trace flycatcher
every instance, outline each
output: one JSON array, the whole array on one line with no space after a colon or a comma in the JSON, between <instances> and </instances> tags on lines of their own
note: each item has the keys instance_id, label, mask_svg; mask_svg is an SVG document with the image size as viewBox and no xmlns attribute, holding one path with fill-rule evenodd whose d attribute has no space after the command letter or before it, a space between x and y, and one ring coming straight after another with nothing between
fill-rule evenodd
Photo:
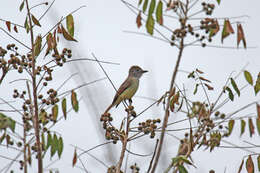
<instances>
[{"instance_id":1,"label":"flycatcher","mask_svg":"<svg viewBox=\"0 0 260 173\"><path fill-rule=\"evenodd\" d=\"M124 100L128 99L131 104L132 100L131 99L136 92L139 86L139 80L143 74L149 71L143 70L138 66L133 66L129 69L129 73L127 78L122 84L118 90L115 96L114 97L112 104L106 109L105 113L107 113L113 106L117 106L116 107Z\"/></svg>"}]
</instances>

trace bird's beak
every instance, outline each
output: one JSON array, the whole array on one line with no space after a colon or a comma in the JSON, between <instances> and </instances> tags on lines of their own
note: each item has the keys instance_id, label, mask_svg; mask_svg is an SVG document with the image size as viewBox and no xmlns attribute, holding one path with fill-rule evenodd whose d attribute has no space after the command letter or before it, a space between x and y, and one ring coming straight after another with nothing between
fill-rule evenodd
<instances>
[{"instance_id":1,"label":"bird's beak","mask_svg":"<svg viewBox=\"0 0 260 173\"><path fill-rule=\"evenodd\" d=\"M146 70L142 70L142 74L143 73L149 72Z\"/></svg>"}]
</instances>

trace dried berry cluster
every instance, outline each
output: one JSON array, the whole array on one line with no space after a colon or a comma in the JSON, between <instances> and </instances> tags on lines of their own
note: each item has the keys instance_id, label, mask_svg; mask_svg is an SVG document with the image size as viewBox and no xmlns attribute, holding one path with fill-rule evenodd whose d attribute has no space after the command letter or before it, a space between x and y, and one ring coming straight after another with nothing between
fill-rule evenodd
<instances>
[{"instance_id":1,"label":"dried berry cluster","mask_svg":"<svg viewBox=\"0 0 260 173\"><path fill-rule=\"evenodd\" d=\"M178 7L179 9L180 3L178 0L172 0L174 1L170 0L169 0L167 4L167 10L170 10L171 9L175 12L177 12Z\"/></svg>"},{"instance_id":2,"label":"dried berry cluster","mask_svg":"<svg viewBox=\"0 0 260 173\"><path fill-rule=\"evenodd\" d=\"M129 104L128 108L125 109L126 112L130 115L134 117L136 117L136 112L134 110L134 106L130 105Z\"/></svg>"},{"instance_id":3,"label":"dried berry cluster","mask_svg":"<svg viewBox=\"0 0 260 173\"><path fill-rule=\"evenodd\" d=\"M111 121L114 119L112 118L110 113L105 113L101 116L100 121L103 122L103 128L106 130L105 135L106 139L109 140L113 140L113 143L116 144L119 139L120 133L111 123Z\"/></svg>"},{"instance_id":4,"label":"dried berry cluster","mask_svg":"<svg viewBox=\"0 0 260 173\"><path fill-rule=\"evenodd\" d=\"M130 166L131 172L134 173L139 173L140 169L137 165L136 162L135 164Z\"/></svg>"},{"instance_id":5,"label":"dried berry cluster","mask_svg":"<svg viewBox=\"0 0 260 173\"><path fill-rule=\"evenodd\" d=\"M4 57L7 52L7 51L0 46L0 57Z\"/></svg>"},{"instance_id":6,"label":"dried berry cluster","mask_svg":"<svg viewBox=\"0 0 260 173\"><path fill-rule=\"evenodd\" d=\"M48 97L45 99L41 93L38 97L38 98L42 100L42 103L48 105L52 104L53 105L59 102L59 99L57 95L58 92L52 88L50 88L47 92Z\"/></svg>"},{"instance_id":7,"label":"dried berry cluster","mask_svg":"<svg viewBox=\"0 0 260 173\"><path fill-rule=\"evenodd\" d=\"M205 33L207 33L212 29L217 29L218 25L217 20L216 20L212 18L206 18L200 21L201 26L200 24L200 29L205 29Z\"/></svg>"},{"instance_id":8,"label":"dried berry cluster","mask_svg":"<svg viewBox=\"0 0 260 173\"><path fill-rule=\"evenodd\" d=\"M107 173L115 173L116 172L116 168L113 164L113 166L109 167L107 171ZM124 172L120 170L120 173L122 173Z\"/></svg>"},{"instance_id":9,"label":"dried berry cluster","mask_svg":"<svg viewBox=\"0 0 260 173\"><path fill-rule=\"evenodd\" d=\"M206 15L211 15L212 14L215 7L215 5L213 4L202 2L201 4L203 8L203 11L205 11Z\"/></svg>"},{"instance_id":10,"label":"dried berry cluster","mask_svg":"<svg viewBox=\"0 0 260 173\"><path fill-rule=\"evenodd\" d=\"M62 52L62 54L59 54L57 50L53 52L55 53L52 54L52 57L56 58L55 59L56 64L60 66L64 66L62 65L68 60L65 58L71 58L72 56L72 51L70 49L64 48Z\"/></svg>"},{"instance_id":11,"label":"dried berry cluster","mask_svg":"<svg viewBox=\"0 0 260 173\"><path fill-rule=\"evenodd\" d=\"M157 127L156 123L160 123L162 121L159 119L155 119L153 120L149 119L144 122L140 122L138 125L138 130L144 133L145 134L150 134L150 138L154 138L155 136L155 131Z\"/></svg>"},{"instance_id":12,"label":"dried berry cluster","mask_svg":"<svg viewBox=\"0 0 260 173\"><path fill-rule=\"evenodd\" d=\"M199 147L203 145L207 146L207 149L209 146L211 152L215 147L216 147L220 145L220 143L222 136L220 132L216 131L217 132L212 132L209 137L209 139L208 139L206 134L204 134L199 146Z\"/></svg>"}]
</instances>

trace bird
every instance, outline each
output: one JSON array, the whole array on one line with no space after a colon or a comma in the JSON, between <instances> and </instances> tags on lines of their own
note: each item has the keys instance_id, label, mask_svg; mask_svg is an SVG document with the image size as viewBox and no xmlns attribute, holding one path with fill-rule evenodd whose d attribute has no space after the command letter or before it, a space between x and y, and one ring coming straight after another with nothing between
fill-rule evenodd
<instances>
[{"instance_id":1,"label":"bird","mask_svg":"<svg viewBox=\"0 0 260 173\"><path fill-rule=\"evenodd\" d=\"M128 76L124 82L121 85L117 91L115 95L111 105L106 109L105 113L109 113L108 112L113 106L117 106L116 107L124 100L129 100L130 105L132 102L131 98L133 97L137 90L139 86L139 80L144 73L149 72L146 70L144 70L140 67L136 65L132 66L131 66L129 70Z\"/></svg>"}]
</instances>

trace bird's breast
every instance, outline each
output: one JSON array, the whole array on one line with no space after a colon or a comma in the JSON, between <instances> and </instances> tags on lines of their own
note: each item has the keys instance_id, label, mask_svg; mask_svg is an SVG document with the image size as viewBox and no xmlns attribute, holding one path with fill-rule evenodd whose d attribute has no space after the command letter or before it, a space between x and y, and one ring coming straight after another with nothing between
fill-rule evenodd
<instances>
[{"instance_id":1,"label":"bird's breast","mask_svg":"<svg viewBox=\"0 0 260 173\"><path fill-rule=\"evenodd\" d=\"M122 94L123 99L131 99L136 92L139 86L139 80L135 78L133 78L131 82L131 84Z\"/></svg>"}]
</instances>

